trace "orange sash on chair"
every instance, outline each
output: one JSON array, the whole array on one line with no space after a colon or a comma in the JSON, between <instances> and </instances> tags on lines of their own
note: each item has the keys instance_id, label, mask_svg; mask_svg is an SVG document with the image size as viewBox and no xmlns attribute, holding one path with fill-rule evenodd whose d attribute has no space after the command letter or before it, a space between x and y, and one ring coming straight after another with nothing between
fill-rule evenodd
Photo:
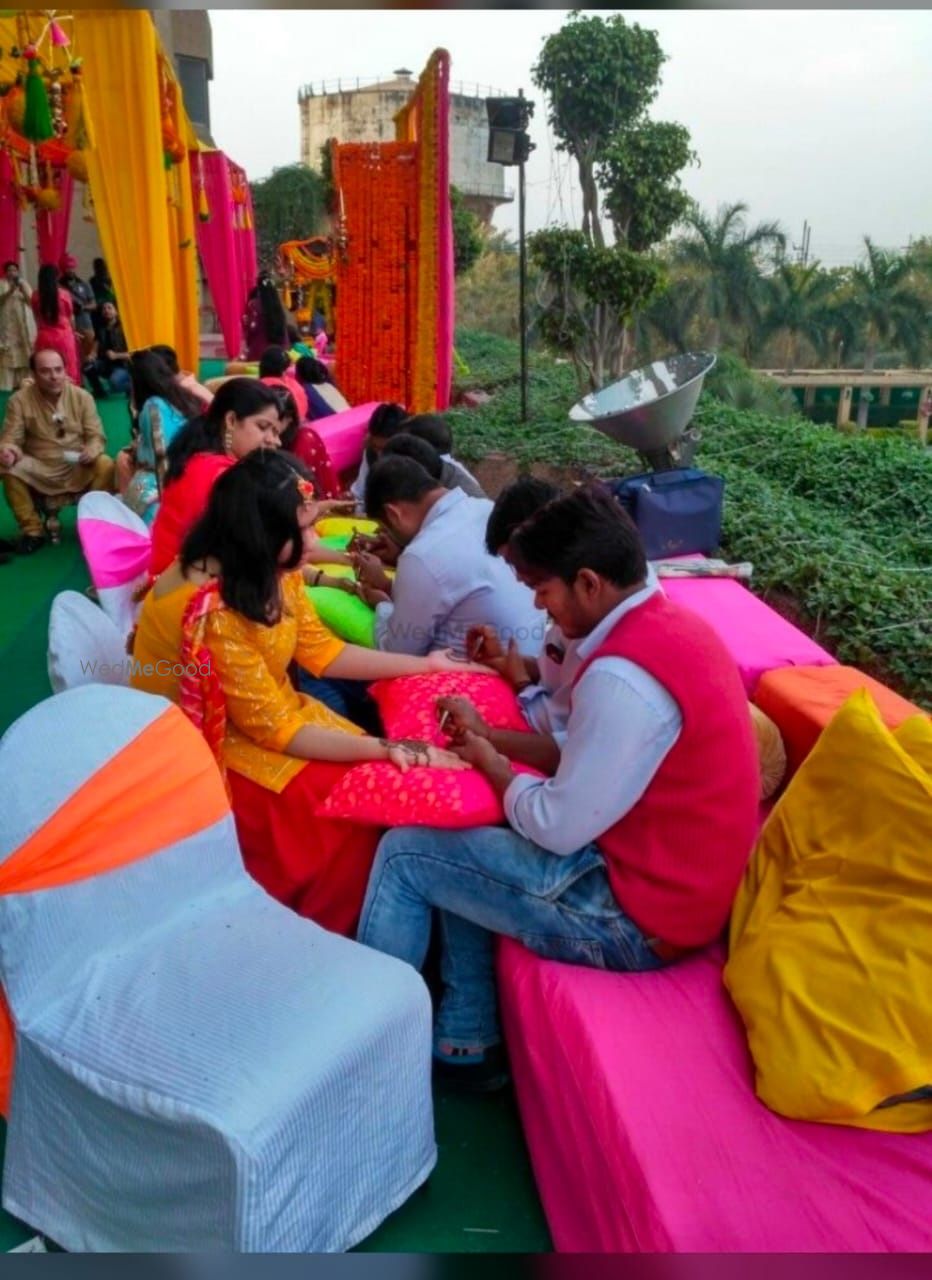
<instances>
[{"instance_id":1,"label":"orange sash on chair","mask_svg":"<svg viewBox=\"0 0 932 1280\"><path fill-rule=\"evenodd\" d=\"M62 887L112 870L148 856L212 826L230 811L221 778L198 736L190 731L177 707L169 707L85 782L0 866L0 894L23 893ZM7 1115L15 1048L15 1031L6 998L0 991L0 1113ZM176 803L183 788L185 804Z\"/></svg>"}]
</instances>

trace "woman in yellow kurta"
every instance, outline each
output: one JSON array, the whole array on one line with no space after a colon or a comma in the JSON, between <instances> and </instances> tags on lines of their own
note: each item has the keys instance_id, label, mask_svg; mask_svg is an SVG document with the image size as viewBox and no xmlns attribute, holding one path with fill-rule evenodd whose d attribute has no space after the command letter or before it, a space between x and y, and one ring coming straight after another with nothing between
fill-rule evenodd
<instances>
[{"instance_id":1,"label":"woman in yellow kurta","mask_svg":"<svg viewBox=\"0 0 932 1280\"><path fill-rule=\"evenodd\" d=\"M205 733L226 770L244 860L251 873L275 897L329 928L350 933L355 927L378 835L373 829L315 817L315 809L351 763L389 759L402 769L425 765L461 768L458 758L424 743L396 742L370 737L319 702L296 691L288 676L292 661L317 675L373 680L458 666L443 653L421 659L380 653L344 643L323 627L306 595L300 567L317 511L308 485L284 456L259 449L220 477L213 490L206 515L186 539L181 558L160 576L144 601L134 644L134 686L176 700Z\"/></svg>"}]
</instances>

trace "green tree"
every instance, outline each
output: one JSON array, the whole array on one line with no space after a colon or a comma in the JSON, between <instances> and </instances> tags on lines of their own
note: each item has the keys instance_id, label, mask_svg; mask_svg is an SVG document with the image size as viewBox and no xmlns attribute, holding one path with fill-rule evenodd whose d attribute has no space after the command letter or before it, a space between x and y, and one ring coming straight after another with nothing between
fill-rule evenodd
<instances>
[{"instance_id":1,"label":"green tree","mask_svg":"<svg viewBox=\"0 0 932 1280\"><path fill-rule=\"evenodd\" d=\"M863 370L868 373L874 369L880 344L887 341L901 347L909 360L918 363L929 320L929 306L914 282L912 261L909 255L881 249L865 236L865 258L851 271L849 288L842 304L850 315L851 325L863 348ZM867 425L869 398L861 394L858 407L857 426L864 429Z\"/></svg>"},{"instance_id":2,"label":"green tree","mask_svg":"<svg viewBox=\"0 0 932 1280\"><path fill-rule=\"evenodd\" d=\"M573 361L581 389L597 389L622 372L629 328L638 312L662 289L666 276L659 260L630 251L620 246L598 247L588 243L583 232L558 227L536 233L530 239L530 257L543 273L544 303L539 323L542 336L550 348L567 353Z\"/></svg>"},{"instance_id":3,"label":"green tree","mask_svg":"<svg viewBox=\"0 0 932 1280\"><path fill-rule=\"evenodd\" d=\"M483 239L480 221L465 205L462 194L456 186L450 185L450 194L454 248L454 270L456 275L461 275L470 269L482 253Z\"/></svg>"},{"instance_id":4,"label":"green tree","mask_svg":"<svg viewBox=\"0 0 932 1280\"><path fill-rule=\"evenodd\" d=\"M251 183L259 262L269 266L275 262L279 245L289 240L306 239L322 231L326 217L326 186L321 176L304 165L296 164L274 169L269 177Z\"/></svg>"},{"instance_id":5,"label":"green tree","mask_svg":"<svg viewBox=\"0 0 932 1280\"><path fill-rule=\"evenodd\" d=\"M693 234L681 240L677 255L680 265L699 279L703 284L702 305L710 322L709 344L716 350L721 346L723 330L726 322L749 331L759 324L763 295L762 267L766 261L785 249L786 237L777 222L766 222L748 230L745 217L748 207L743 201L721 206L716 215L710 216L694 205L686 220Z\"/></svg>"},{"instance_id":6,"label":"green tree","mask_svg":"<svg viewBox=\"0 0 932 1280\"><path fill-rule=\"evenodd\" d=\"M652 345L646 339L652 333L661 340L664 355L671 349L681 353L687 352L693 344L693 336L702 289L698 281L687 275L681 274L673 277L664 291L655 298L639 317L639 329L645 358L650 358Z\"/></svg>"},{"instance_id":7,"label":"green tree","mask_svg":"<svg viewBox=\"0 0 932 1280\"><path fill-rule=\"evenodd\" d=\"M685 127L677 123L644 120L636 125L623 127L615 134L605 148L598 166L599 182L605 192L604 205L612 221L616 239L637 252L646 251L659 242L687 215L692 202L680 183L680 171L698 159L690 147L690 135Z\"/></svg>"},{"instance_id":8,"label":"green tree","mask_svg":"<svg viewBox=\"0 0 932 1280\"><path fill-rule=\"evenodd\" d=\"M581 229L551 228L530 238L530 252L543 274L541 333L552 347L570 353L583 389L595 388L623 373L631 347L631 329L639 311L661 292L666 280L662 264L648 253L684 215L689 202L679 183L679 171L694 159L687 130L681 125L649 120L646 113L657 93L664 56L655 33L625 21L619 13L606 18L572 12L561 30L546 39L531 76L548 97L548 118L560 148L575 159L584 203ZM601 205L612 224L614 244L607 246Z\"/></svg>"},{"instance_id":9,"label":"green tree","mask_svg":"<svg viewBox=\"0 0 932 1280\"><path fill-rule=\"evenodd\" d=\"M596 169L619 130L637 123L658 93L661 67L665 59L655 32L630 24L619 14L611 17L585 16L573 9L562 29L546 39L540 56L532 68L532 79L548 97L548 121L556 136L558 149L570 153L577 163L583 202L583 235L599 247L604 247Z\"/></svg>"},{"instance_id":10,"label":"green tree","mask_svg":"<svg viewBox=\"0 0 932 1280\"><path fill-rule=\"evenodd\" d=\"M783 366L789 374L799 365L801 345L804 341L819 354L825 354L835 323L835 282L817 262L805 267L797 264L782 263L773 275L765 280L764 309L761 328L764 338L775 338L779 346Z\"/></svg>"},{"instance_id":11,"label":"green tree","mask_svg":"<svg viewBox=\"0 0 932 1280\"><path fill-rule=\"evenodd\" d=\"M491 232L485 238L481 254L470 270L457 281L456 294L457 326L464 329L482 331L514 339L520 336L519 319L519 259L517 246L505 232ZM531 264L528 280L529 294L533 297L538 281L536 268Z\"/></svg>"}]
</instances>

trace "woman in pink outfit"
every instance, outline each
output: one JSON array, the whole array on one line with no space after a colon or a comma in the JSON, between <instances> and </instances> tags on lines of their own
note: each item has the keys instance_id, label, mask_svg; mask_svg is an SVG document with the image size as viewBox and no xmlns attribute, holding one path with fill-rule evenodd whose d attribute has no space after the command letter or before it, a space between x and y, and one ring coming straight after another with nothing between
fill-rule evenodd
<instances>
[{"instance_id":1,"label":"woman in pink outfit","mask_svg":"<svg viewBox=\"0 0 932 1280\"><path fill-rule=\"evenodd\" d=\"M32 296L31 303L38 328L33 351L53 350L61 354L67 375L76 386L81 386L81 376L78 359L77 342L73 322L74 311L72 299L69 293L59 286L59 270L54 264L45 264L39 268L37 287Z\"/></svg>"}]
</instances>

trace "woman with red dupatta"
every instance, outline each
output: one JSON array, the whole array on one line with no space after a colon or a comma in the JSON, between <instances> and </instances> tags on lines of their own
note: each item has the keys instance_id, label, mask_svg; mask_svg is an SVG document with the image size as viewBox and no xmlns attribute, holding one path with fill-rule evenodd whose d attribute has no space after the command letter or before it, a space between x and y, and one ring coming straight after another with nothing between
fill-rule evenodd
<instances>
[{"instance_id":1,"label":"woman with red dupatta","mask_svg":"<svg viewBox=\"0 0 932 1280\"><path fill-rule=\"evenodd\" d=\"M300 569L317 511L312 487L283 455L259 449L218 477L204 516L187 537L180 560L158 579L144 602L134 643L135 687L173 698L205 735L226 775L245 866L269 894L325 927L351 935L356 926L379 833L375 828L316 817L316 808L351 764L367 760L389 760L402 770L418 766L463 767L456 756L419 742L395 742L371 737L321 703L295 690L288 676L293 661L319 676L371 680L460 666L443 653L423 658L384 654L343 643L322 625L307 597Z\"/></svg>"}]
</instances>

